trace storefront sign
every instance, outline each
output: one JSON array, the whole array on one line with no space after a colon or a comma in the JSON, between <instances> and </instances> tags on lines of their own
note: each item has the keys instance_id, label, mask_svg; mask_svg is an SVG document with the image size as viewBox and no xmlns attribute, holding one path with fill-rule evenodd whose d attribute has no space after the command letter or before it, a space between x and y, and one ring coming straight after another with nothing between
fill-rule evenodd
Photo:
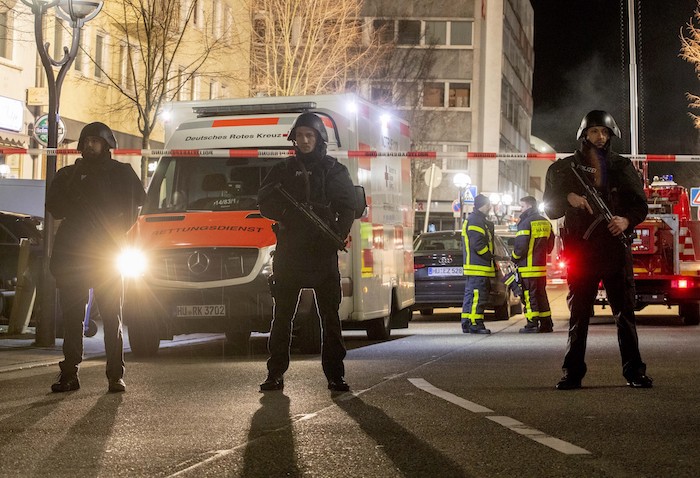
<instances>
[{"instance_id":1,"label":"storefront sign","mask_svg":"<svg viewBox=\"0 0 700 478\"><path fill-rule=\"evenodd\" d=\"M0 128L3 129L16 132L21 132L23 128L23 118L24 106L22 101L0 96Z\"/></svg>"}]
</instances>

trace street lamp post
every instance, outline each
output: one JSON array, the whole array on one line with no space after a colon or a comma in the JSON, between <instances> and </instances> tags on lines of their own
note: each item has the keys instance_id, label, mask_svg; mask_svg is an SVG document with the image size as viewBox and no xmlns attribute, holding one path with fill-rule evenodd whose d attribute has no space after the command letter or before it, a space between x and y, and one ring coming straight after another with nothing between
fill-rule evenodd
<instances>
[{"instance_id":1,"label":"street lamp post","mask_svg":"<svg viewBox=\"0 0 700 478\"><path fill-rule=\"evenodd\" d=\"M461 227L461 223L464 219L464 195L467 189L471 184L471 179L469 175L464 173L457 173L453 178L453 183L459 190L459 205L460 223L455 225Z\"/></svg>"},{"instance_id":2,"label":"street lamp post","mask_svg":"<svg viewBox=\"0 0 700 478\"><path fill-rule=\"evenodd\" d=\"M85 23L95 17L103 6L103 1L73 0L21 0L24 4L30 7L35 19L34 27L38 53L46 74L49 100L48 113L48 136L45 175L45 185L47 192L56 171L56 149L58 145L58 115L62 83L78 52L81 30ZM49 212L44 210L44 232L41 285L40 290L42 314L37 327L36 338L36 346L52 346L55 342L55 319L56 297L54 282L49 270L49 261L53 238L53 221ZM63 47L63 58L56 60L48 53L49 43L43 41L43 20L47 12L55 6L57 15L70 23L72 30L71 48ZM54 68L59 68L58 75L55 74Z\"/></svg>"}]
</instances>

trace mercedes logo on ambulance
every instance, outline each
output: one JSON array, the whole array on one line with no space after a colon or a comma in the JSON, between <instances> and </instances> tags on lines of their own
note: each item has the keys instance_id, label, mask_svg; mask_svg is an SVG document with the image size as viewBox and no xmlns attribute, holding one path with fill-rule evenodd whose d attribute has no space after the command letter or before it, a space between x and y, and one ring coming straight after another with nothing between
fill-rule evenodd
<instances>
[{"instance_id":1,"label":"mercedes logo on ambulance","mask_svg":"<svg viewBox=\"0 0 700 478\"><path fill-rule=\"evenodd\" d=\"M208 268L210 263L210 259L204 252L196 251L190 255L187 261L188 268L192 273L197 274L201 274L205 272Z\"/></svg>"}]
</instances>

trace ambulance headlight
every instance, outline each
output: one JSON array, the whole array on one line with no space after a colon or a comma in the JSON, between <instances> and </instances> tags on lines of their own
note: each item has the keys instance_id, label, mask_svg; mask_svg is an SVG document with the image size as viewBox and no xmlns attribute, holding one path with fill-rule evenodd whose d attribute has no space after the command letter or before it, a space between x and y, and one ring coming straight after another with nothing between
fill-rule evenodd
<instances>
[{"instance_id":1,"label":"ambulance headlight","mask_svg":"<svg viewBox=\"0 0 700 478\"><path fill-rule=\"evenodd\" d=\"M122 277L129 278L134 278L143 276L147 268L147 260L145 255L141 250L133 248L127 248L122 251L117 258L116 265Z\"/></svg>"}]
</instances>

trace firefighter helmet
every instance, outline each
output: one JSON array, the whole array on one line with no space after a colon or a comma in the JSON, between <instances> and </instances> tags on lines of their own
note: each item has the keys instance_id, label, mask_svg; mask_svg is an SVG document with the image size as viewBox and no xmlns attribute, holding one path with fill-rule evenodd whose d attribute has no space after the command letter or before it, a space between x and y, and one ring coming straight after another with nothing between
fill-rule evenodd
<instances>
[{"instance_id":1,"label":"firefighter helmet","mask_svg":"<svg viewBox=\"0 0 700 478\"><path fill-rule=\"evenodd\" d=\"M613 136L621 137L620 131L613 117L605 111L599 110L592 110L583 118L577 133L577 139L582 139L587 129L591 127L599 126L603 126L608 128Z\"/></svg>"},{"instance_id":2,"label":"firefighter helmet","mask_svg":"<svg viewBox=\"0 0 700 478\"><path fill-rule=\"evenodd\" d=\"M328 136L326 128L321 118L317 114L306 112L308 113L303 113L297 117L291 129L287 139L290 141L295 141L296 137L296 128L301 126L308 127L316 131L320 136L323 142L328 143Z\"/></svg>"},{"instance_id":3,"label":"firefighter helmet","mask_svg":"<svg viewBox=\"0 0 700 478\"><path fill-rule=\"evenodd\" d=\"M99 122L94 122L85 126L80 133L77 149L82 152L85 138L89 137L89 136L101 138L106 142L110 149L117 149L117 141L111 129L103 123Z\"/></svg>"}]
</instances>

